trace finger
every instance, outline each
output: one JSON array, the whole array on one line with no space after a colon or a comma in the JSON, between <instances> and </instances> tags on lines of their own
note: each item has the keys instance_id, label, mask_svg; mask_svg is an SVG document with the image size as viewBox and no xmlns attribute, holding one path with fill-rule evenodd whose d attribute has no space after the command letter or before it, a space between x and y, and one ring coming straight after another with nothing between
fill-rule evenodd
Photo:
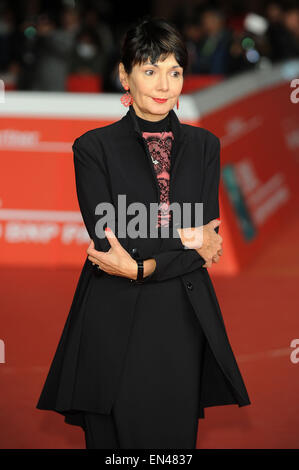
<instances>
[{"instance_id":1,"label":"finger","mask_svg":"<svg viewBox=\"0 0 299 470\"><path fill-rule=\"evenodd\" d=\"M212 227L213 228L214 228L218 227L221 223L220 219L214 219L209 222L209 223Z\"/></svg>"},{"instance_id":2,"label":"finger","mask_svg":"<svg viewBox=\"0 0 299 470\"><path fill-rule=\"evenodd\" d=\"M90 241L89 247L88 245L87 251L89 249L93 249L94 247L94 243L92 239Z\"/></svg>"},{"instance_id":3,"label":"finger","mask_svg":"<svg viewBox=\"0 0 299 470\"><path fill-rule=\"evenodd\" d=\"M101 269L107 272L109 272L107 271L111 269L110 268L109 264L107 264L98 260L99 259L92 257L87 258L93 263L93 265L99 266Z\"/></svg>"},{"instance_id":4,"label":"finger","mask_svg":"<svg viewBox=\"0 0 299 470\"><path fill-rule=\"evenodd\" d=\"M183 231L183 235L184 241L188 242L192 242L196 241L196 230L192 227L188 227L190 228L184 228Z\"/></svg>"},{"instance_id":5,"label":"finger","mask_svg":"<svg viewBox=\"0 0 299 470\"><path fill-rule=\"evenodd\" d=\"M212 266L212 260L210 259L208 260L207 260L205 264L202 266L205 267L207 268Z\"/></svg>"},{"instance_id":6,"label":"finger","mask_svg":"<svg viewBox=\"0 0 299 470\"><path fill-rule=\"evenodd\" d=\"M88 258L92 263L94 266L94 264L98 264L98 260L95 258L89 255Z\"/></svg>"},{"instance_id":7,"label":"finger","mask_svg":"<svg viewBox=\"0 0 299 470\"><path fill-rule=\"evenodd\" d=\"M106 256L107 258L107 252L99 251L93 248L89 247L88 247L86 251L88 255L95 257L101 261L103 261L104 263Z\"/></svg>"},{"instance_id":8,"label":"finger","mask_svg":"<svg viewBox=\"0 0 299 470\"><path fill-rule=\"evenodd\" d=\"M107 230L105 228L105 234L108 239L109 243L110 243L111 247L118 248L121 246L120 241L119 243L118 239L114 233L111 229Z\"/></svg>"},{"instance_id":9,"label":"finger","mask_svg":"<svg viewBox=\"0 0 299 470\"><path fill-rule=\"evenodd\" d=\"M91 256L88 256L88 258L92 263L94 265L99 265L100 267L104 265L96 258Z\"/></svg>"}]
</instances>

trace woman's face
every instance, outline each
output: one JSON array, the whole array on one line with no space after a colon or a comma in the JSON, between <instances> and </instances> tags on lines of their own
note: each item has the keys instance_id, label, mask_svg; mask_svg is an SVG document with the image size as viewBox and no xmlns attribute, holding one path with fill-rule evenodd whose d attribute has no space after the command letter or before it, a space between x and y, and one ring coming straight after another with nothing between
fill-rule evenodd
<instances>
[{"instance_id":1,"label":"woman's face","mask_svg":"<svg viewBox=\"0 0 299 470\"><path fill-rule=\"evenodd\" d=\"M152 121L162 120L175 105L181 92L183 84L183 69L176 60L174 54L170 54L163 62L159 60L156 64L152 65L149 60L146 64L135 64L130 75L126 75L122 62L119 67L120 79L123 86L128 86L133 99L133 106L136 113L141 118ZM153 98L166 99L163 103L156 102Z\"/></svg>"}]
</instances>

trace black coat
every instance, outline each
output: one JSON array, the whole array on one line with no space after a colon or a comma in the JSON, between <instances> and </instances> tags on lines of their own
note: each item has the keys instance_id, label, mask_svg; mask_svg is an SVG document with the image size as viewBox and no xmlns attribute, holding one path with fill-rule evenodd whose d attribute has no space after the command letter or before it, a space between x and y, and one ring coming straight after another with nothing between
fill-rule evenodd
<instances>
[{"instance_id":1,"label":"black coat","mask_svg":"<svg viewBox=\"0 0 299 470\"><path fill-rule=\"evenodd\" d=\"M37 405L38 409L54 410L66 416L65 421L74 424L81 424L79 410L109 414L118 390L136 305L150 314L156 305L142 302L142 289L153 288L166 309L169 296L176 296L177 309L186 309L186 302L190 302L207 339L205 348L201 391L199 399L199 418L204 418L204 407L230 404L249 405L250 400L228 339L222 315L208 271L202 267L205 261L194 249L185 249L179 237L173 236L170 229L170 238L130 238L127 234L123 239L118 235L117 226L107 221L123 246L133 257L155 258L157 264L154 273L145 280L146 286L135 283L124 277L110 275L96 268L87 257L80 276L69 314L47 377ZM82 216L89 235L98 251L108 251L111 245L104 234L100 239L96 234L96 222L100 219L95 213L95 208L100 201L111 202L117 208L119 194L126 195L126 206L137 201L142 202L149 211L150 203L158 203L160 199L159 187L149 152L138 125L134 109L131 105L125 116L112 124L87 131L74 141L73 147L77 194ZM203 128L180 123L175 112L170 110L171 127L175 137L171 157L171 173L169 201L177 204L203 202L203 224L219 217L220 141L214 134ZM174 278L184 286L179 295L174 288ZM127 215L127 221L134 217Z\"/></svg>"}]
</instances>

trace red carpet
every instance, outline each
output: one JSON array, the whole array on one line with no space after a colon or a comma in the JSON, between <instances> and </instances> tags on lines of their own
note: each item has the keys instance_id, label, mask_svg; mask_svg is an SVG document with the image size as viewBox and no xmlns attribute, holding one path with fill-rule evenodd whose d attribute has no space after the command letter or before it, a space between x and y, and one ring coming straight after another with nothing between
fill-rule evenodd
<instances>
[{"instance_id":1,"label":"red carpet","mask_svg":"<svg viewBox=\"0 0 299 470\"><path fill-rule=\"evenodd\" d=\"M293 221L269 242L269 246L242 274L231 278L218 277L213 279L230 341L246 385L252 404L241 409L236 405L206 408L206 419L199 421L197 448L266 448L275 449L299 448L298 426L299 422L299 362L295 364L290 361L290 342L299 337L299 252L298 248L299 222ZM37 410L35 406L60 337L71 303L80 270L61 269L57 270L1 268L1 308L0 338L5 341L5 363L0 365L0 423L0 449L67 448L85 448L84 435L81 428L65 424L63 416L54 412ZM85 259L85 253L82 258L82 266Z\"/></svg>"}]
</instances>

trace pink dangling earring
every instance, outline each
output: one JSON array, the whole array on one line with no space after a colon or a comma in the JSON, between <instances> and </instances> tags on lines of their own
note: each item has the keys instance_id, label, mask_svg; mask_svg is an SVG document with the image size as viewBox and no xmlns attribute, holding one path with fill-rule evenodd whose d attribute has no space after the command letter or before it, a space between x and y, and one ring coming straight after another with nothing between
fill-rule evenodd
<instances>
[{"instance_id":1,"label":"pink dangling earring","mask_svg":"<svg viewBox=\"0 0 299 470\"><path fill-rule=\"evenodd\" d=\"M127 91L128 92L124 93L120 99L120 100L125 107L130 106L133 102L134 101L132 95ZM125 90L128 90L128 87L125 87Z\"/></svg>"},{"instance_id":2,"label":"pink dangling earring","mask_svg":"<svg viewBox=\"0 0 299 470\"><path fill-rule=\"evenodd\" d=\"M177 109L179 109L179 98L177 101Z\"/></svg>"}]
</instances>

